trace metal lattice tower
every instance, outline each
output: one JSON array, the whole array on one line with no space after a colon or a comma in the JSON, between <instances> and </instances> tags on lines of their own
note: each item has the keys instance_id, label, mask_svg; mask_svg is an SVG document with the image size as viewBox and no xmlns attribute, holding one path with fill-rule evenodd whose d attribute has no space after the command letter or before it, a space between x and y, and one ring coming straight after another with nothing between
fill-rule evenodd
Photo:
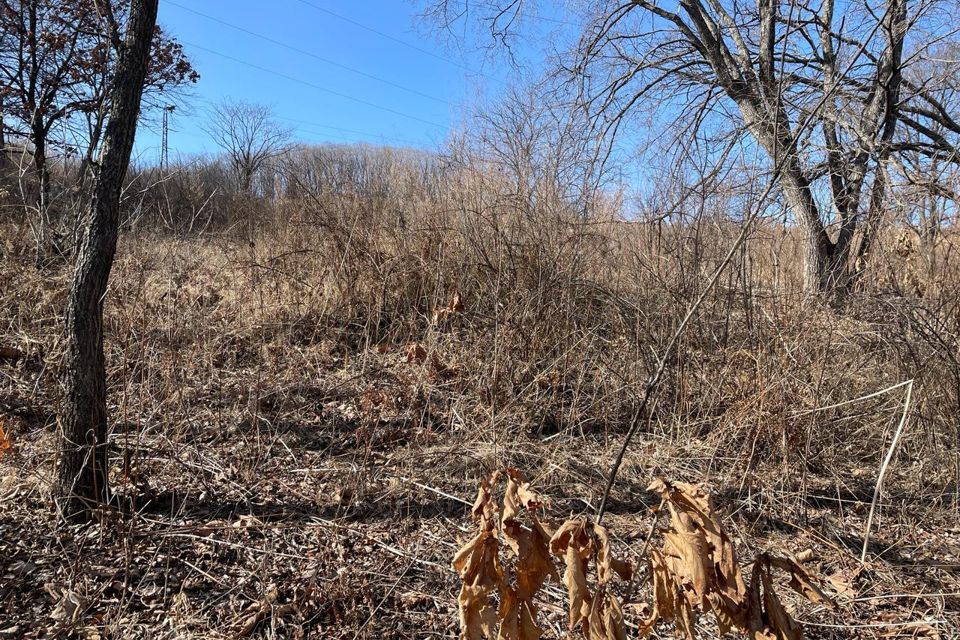
<instances>
[{"instance_id":1,"label":"metal lattice tower","mask_svg":"<svg viewBox=\"0 0 960 640\"><path fill-rule=\"evenodd\" d=\"M170 114L176 110L175 105L166 105L163 110L162 123L162 137L161 146L160 165L161 169L165 169L169 164L169 130Z\"/></svg>"}]
</instances>

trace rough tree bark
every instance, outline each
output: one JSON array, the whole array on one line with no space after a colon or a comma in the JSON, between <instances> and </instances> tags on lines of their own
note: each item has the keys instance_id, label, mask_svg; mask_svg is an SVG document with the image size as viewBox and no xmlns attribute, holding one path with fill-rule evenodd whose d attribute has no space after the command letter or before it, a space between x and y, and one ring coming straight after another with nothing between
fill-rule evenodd
<instances>
[{"instance_id":1,"label":"rough tree bark","mask_svg":"<svg viewBox=\"0 0 960 640\"><path fill-rule=\"evenodd\" d=\"M66 396L61 414L62 448L55 493L57 507L62 517L74 521L87 519L92 509L109 500L108 465L108 424L102 318L103 302L117 245L120 194L133 146L149 53L157 18L158 0L131 0L126 36L121 41L113 20L115 46L119 47L119 62L111 82L112 109L106 131L86 227L77 259L66 315L68 346L66 373Z\"/></svg>"}]
</instances>

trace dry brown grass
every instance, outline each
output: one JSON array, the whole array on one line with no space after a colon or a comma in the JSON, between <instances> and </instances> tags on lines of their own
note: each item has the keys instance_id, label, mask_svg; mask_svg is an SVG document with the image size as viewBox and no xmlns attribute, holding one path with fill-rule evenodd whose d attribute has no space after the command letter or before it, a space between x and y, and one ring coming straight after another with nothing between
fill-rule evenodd
<instances>
[{"instance_id":1,"label":"dry brown grass","mask_svg":"<svg viewBox=\"0 0 960 640\"><path fill-rule=\"evenodd\" d=\"M40 273L31 268L22 226L4 225L0 271L0 343L26 351L25 360L0 364L0 411L13 438L13 452L0 466L0 637L235 637L243 631L262 637L450 637L456 634L456 578L448 563L466 531L464 513L479 478L508 465L524 470L557 516L594 513L608 466L659 351L736 231L710 220L679 228L608 220L580 223L548 208L520 210L475 186L441 204L396 210L370 198L332 197L278 205L272 218L222 231L180 235L143 230L124 236L107 303L107 341L117 503L89 530L58 526L49 507L48 485L54 459L65 269ZM795 234L772 225L761 227L689 327L613 492L608 520L619 552L636 559L658 499L643 492L654 472L712 487L727 527L749 553L769 548L813 549L817 571L850 586L837 613L798 607L812 637L949 637L960 633L959 428L960 336L953 237L941 240L936 265L920 267L919 249L874 256L876 274L841 314L801 296ZM867 565L858 563L865 519L879 465L900 415L903 398L895 392L847 403L907 379L916 380L908 430L886 479ZM562 592L552 585L556 606L546 606L548 634L563 636ZM460 293L466 309L435 325L430 311ZM624 604L628 625L642 617L639 592ZM409 361L403 349L412 341L424 347L426 359Z\"/></svg>"}]
</instances>

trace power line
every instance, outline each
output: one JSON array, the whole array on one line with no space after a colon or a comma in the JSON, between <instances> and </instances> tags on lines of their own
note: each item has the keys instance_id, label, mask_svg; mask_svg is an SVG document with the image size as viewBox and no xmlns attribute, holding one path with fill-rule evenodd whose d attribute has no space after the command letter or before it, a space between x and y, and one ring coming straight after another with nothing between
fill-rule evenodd
<instances>
[{"instance_id":1,"label":"power line","mask_svg":"<svg viewBox=\"0 0 960 640\"><path fill-rule=\"evenodd\" d=\"M449 105L449 101L421 92L417 90L324 57L273 38L253 31L186 6L172 0L167 0L167 4L171 5L227 27L271 43L284 48L320 61L326 64L340 68L350 72L388 85L421 97L444 104Z\"/></svg>"},{"instance_id":2,"label":"power line","mask_svg":"<svg viewBox=\"0 0 960 640\"><path fill-rule=\"evenodd\" d=\"M394 139L389 139L382 133L363 131L325 124L304 120L280 116L275 116L276 119L303 125L322 128L344 133L350 133L371 138L380 137L387 141L409 145L419 145L423 143L414 140L398 138ZM322 133L310 131L297 126L298 130L317 135L323 135Z\"/></svg>"},{"instance_id":3,"label":"power line","mask_svg":"<svg viewBox=\"0 0 960 640\"><path fill-rule=\"evenodd\" d=\"M342 135L319 132L305 129L298 129L298 132L307 138L302 141L306 144L313 145L328 143L352 145L362 144L388 146L398 148L408 148L420 150L429 150L428 146L408 141L384 138L382 139L357 139L346 135Z\"/></svg>"},{"instance_id":4,"label":"power line","mask_svg":"<svg viewBox=\"0 0 960 640\"><path fill-rule=\"evenodd\" d=\"M484 77L489 77L481 72L475 71L468 67L456 61L433 52L429 50L407 42L401 39L355 20L320 6L308 0L295 0L298 2L330 16L338 19L370 32L428 56L435 58L469 72Z\"/></svg>"},{"instance_id":5,"label":"power line","mask_svg":"<svg viewBox=\"0 0 960 640\"><path fill-rule=\"evenodd\" d=\"M217 51L186 41L182 41L185 45L254 69L297 83L310 87L316 90L373 108L442 129L447 127L441 124L428 120L359 98L280 72L243 60L221 52Z\"/></svg>"},{"instance_id":6,"label":"power line","mask_svg":"<svg viewBox=\"0 0 960 640\"><path fill-rule=\"evenodd\" d=\"M344 133L350 133L369 138L379 138L381 142L393 144L400 146L421 146L425 142L406 138L393 138L382 132L373 132L347 128L329 124L277 115L272 115L274 119L312 127L316 127ZM213 99L201 97L197 99L209 108L217 104ZM316 135L327 135L321 132L313 131L298 126L293 128L299 131ZM348 141L351 139L339 136L343 139ZM193 117L199 117L200 114L193 114Z\"/></svg>"}]
</instances>

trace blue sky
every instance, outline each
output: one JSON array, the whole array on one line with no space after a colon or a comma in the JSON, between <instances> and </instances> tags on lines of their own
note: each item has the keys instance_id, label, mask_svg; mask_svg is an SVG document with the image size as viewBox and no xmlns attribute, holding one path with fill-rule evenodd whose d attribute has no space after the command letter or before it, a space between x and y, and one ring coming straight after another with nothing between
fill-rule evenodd
<instances>
[{"instance_id":1,"label":"blue sky","mask_svg":"<svg viewBox=\"0 0 960 640\"><path fill-rule=\"evenodd\" d=\"M508 64L493 61L468 40L457 48L428 35L430 29L417 18L419 7L407 0L242 0L160 0L160 23L182 42L201 77L185 107L177 111L171 120L170 159L216 150L200 127L209 104L224 100L240 100L270 105L282 123L293 128L297 139L308 142L364 142L432 148L443 142L478 101L501 91L513 72ZM159 126L155 122L140 128L136 153L145 164L159 156ZM524 46L523 54L534 60L539 54L534 46Z\"/></svg>"}]
</instances>

